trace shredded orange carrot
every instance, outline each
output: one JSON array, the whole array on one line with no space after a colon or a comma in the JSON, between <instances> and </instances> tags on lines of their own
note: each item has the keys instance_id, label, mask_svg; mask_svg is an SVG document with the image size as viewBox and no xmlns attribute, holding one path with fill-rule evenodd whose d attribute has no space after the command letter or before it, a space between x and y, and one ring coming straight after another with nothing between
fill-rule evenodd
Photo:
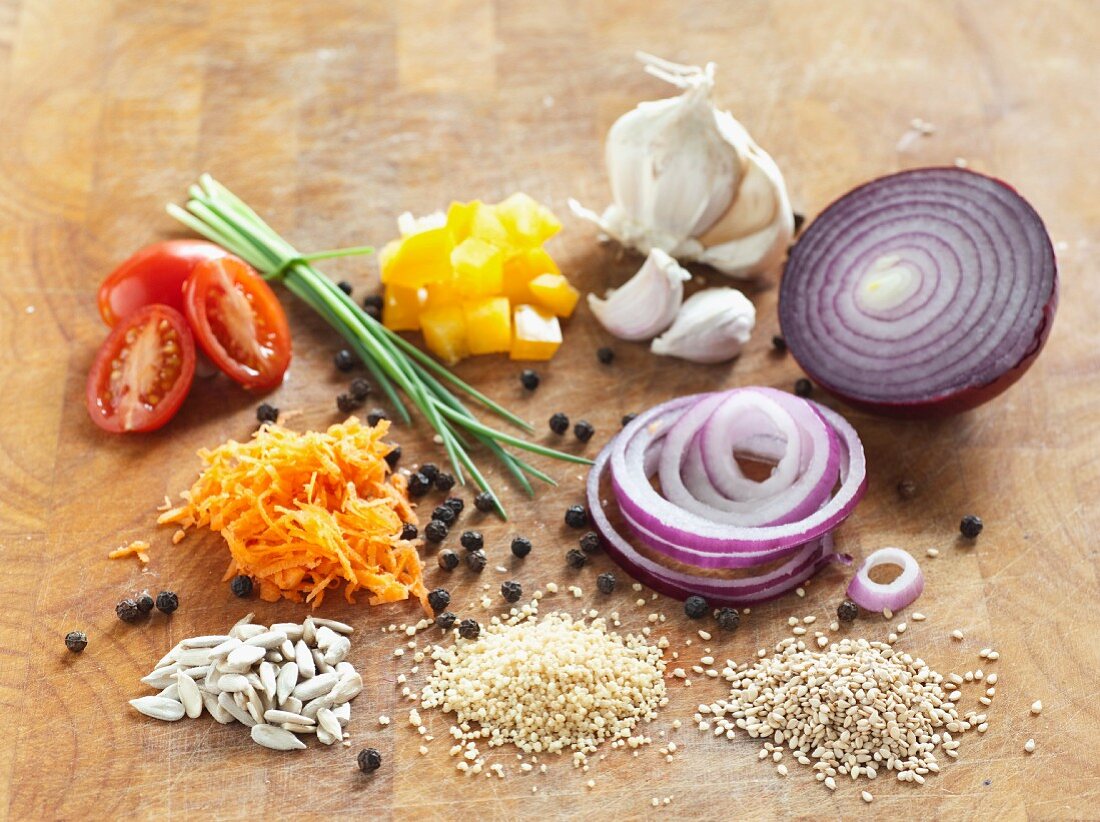
<instances>
[{"instance_id":1,"label":"shredded orange carrot","mask_svg":"<svg viewBox=\"0 0 1100 822\"><path fill-rule=\"evenodd\" d=\"M275 423L261 427L247 443L229 441L211 451L204 449L198 453L205 467L191 489L180 494L185 503L161 514L157 522L178 524L183 529L205 526L223 535L232 557L224 578L245 574L257 582L261 600L276 601L281 597L319 607L326 593L342 586L349 603L360 589L368 591L370 605L404 600L414 595L430 613L416 541L401 539L403 524L418 522L406 493L407 482L401 474L391 474L384 457L395 447L383 441L390 424L384 419L371 428L354 417L323 432L295 433Z\"/></svg>"},{"instance_id":2,"label":"shredded orange carrot","mask_svg":"<svg viewBox=\"0 0 1100 822\"><path fill-rule=\"evenodd\" d=\"M150 546L147 542L141 540L137 540L124 547L120 547L108 553L108 558L113 559L126 558L124 557L135 556L145 565L150 561L147 552Z\"/></svg>"}]
</instances>

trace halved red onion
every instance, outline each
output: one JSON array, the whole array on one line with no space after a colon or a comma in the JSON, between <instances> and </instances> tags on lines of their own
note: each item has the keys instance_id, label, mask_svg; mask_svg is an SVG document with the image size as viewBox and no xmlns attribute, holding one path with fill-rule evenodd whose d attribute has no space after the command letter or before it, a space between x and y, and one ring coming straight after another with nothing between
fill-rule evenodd
<instances>
[{"instance_id":1,"label":"halved red onion","mask_svg":"<svg viewBox=\"0 0 1100 822\"><path fill-rule=\"evenodd\" d=\"M866 488L865 457L857 434L838 414L805 400L767 388L744 388L685 397L662 404L636 417L598 456L587 485L590 513L609 553L636 578L669 595L681 598L698 593L719 604L744 604L769 599L795 587L837 558L830 531L850 513ZM737 454L757 456L776 463L771 477L758 483L744 477L736 461ZM601 495L601 481L607 473L620 516L641 548L637 548L613 526ZM654 487L652 479L659 478L660 490Z\"/></svg>"},{"instance_id":2,"label":"halved red onion","mask_svg":"<svg viewBox=\"0 0 1100 822\"><path fill-rule=\"evenodd\" d=\"M907 606L917 599L923 591L924 583L923 574L916 560L904 549L893 547L886 547L876 551L866 558L849 584L847 591L848 597L861 607L870 611L881 611L887 608L895 612ZM869 575L871 570L880 565L896 565L901 567L901 573L889 583L879 583L872 580Z\"/></svg>"},{"instance_id":3,"label":"halved red onion","mask_svg":"<svg viewBox=\"0 0 1100 822\"><path fill-rule=\"evenodd\" d=\"M827 390L856 407L893 416L937 416L970 409L1000 394L1020 377L1037 357L1049 334L1057 304L1057 272L1052 244L1040 216L1016 191L1002 182L959 167L914 169L874 180L835 200L803 233L790 251L780 287L779 317L787 347L808 375Z\"/></svg>"}]
</instances>

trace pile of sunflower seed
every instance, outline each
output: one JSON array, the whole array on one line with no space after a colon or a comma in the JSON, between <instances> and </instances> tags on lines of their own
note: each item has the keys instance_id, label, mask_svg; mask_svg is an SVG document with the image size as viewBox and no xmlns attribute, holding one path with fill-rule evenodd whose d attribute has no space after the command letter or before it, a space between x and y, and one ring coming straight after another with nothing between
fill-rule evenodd
<instances>
[{"instance_id":1,"label":"pile of sunflower seed","mask_svg":"<svg viewBox=\"0 0 1100 822\"><path fill-rule=\"evenodd\" d=\"M140 681L151 687L161 689L159 693L129 701L143 715L166 721L200 717L204 708L220 724L239 722L250 728L253 741L273 750L293 750L307 747L298 736L313 734L326 746L348 738L343 729L352 716L350 702L362 691L362 677L347 660L353 628L341 622L309 616L300 624L279 623L268 626L253 623L250 613L223 635L198 636L182 640L157 663L154 670Z\"/></svg>"}]
</instances>

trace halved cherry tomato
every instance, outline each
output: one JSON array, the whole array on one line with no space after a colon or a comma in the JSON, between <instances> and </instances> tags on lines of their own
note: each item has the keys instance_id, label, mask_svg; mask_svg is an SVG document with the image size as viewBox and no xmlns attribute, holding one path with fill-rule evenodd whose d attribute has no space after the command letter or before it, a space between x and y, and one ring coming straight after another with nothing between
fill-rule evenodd
<instances>
[{"instance_id":1,"label":"halved cherry tomato","mask_svg":"<svg viewBox=\"0 0 1100 822\"><path fill-rule=\"evenodd\" d=\"M98 307L103 320L112 327L135 311L147 305L158 304L168 305L183 314L184 308L182 291L184 282L198 262L228 255L226 251L213 243L200 240L181 239L157 243L141 249L121 264L102 281L98 294Z\"/></svg>"},{"instance_id":2,"label":"halved cherry tomato","mask_svg":"<svg viewBox=\"0 0 1100 822\"><path fill-rule=\"evenodd\" d=\"M289 326L278 298L263 279L246 263L233 255L199 262L183 287L185 312L200 346L217 366L231 378L248 388L267 389L279 385L290 362L291 350Z\"/></svg>"},{"instance_id":3,"label":"halved cherry tomato","mask_svg":"<svg viewBox=\"0 0 1100 822\"><path fill-rule=\"evenodd\" d=\"M113 432L135 432L156 430L172 418L182 403L192 383L195 366L195 348L192 334L184 317L168 306L151 305L140 309L115 326L99 349L89 374L86 389L87 410L93 421L103 429Z\"/></svg>"}]
</instances>

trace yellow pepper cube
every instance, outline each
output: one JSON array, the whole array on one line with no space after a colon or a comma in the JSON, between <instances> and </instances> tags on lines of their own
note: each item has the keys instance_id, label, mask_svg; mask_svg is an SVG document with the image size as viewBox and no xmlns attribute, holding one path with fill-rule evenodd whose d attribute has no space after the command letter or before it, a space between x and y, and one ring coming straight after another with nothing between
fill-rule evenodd
<instances>
[{"instance_id":1,"label":"yellow pepper cube","mask_svg":"<svg viewBox=\"0 0 1100 822\"><path fill-rule=\"evenodd\" d=\"M514 304L530 303L533 297L527 285L534 278L545 273L559 274L560 270L548 253L540 247L529 249L506 260L503 269L503 283L502 292Z\"/></svg>"},{"instance_id":2,"label":"yellow pepper cube","mask_svg":"<svg viewBox=\"0 0 1100 822\"><path fill-rule=\"evenodd\" d=\"M384 289L382 316L383 324L392 331L407 331L418 330L420 326L419 316L422 303L426 295L423 289L409 288L387 284Z\"/></svg>"},{"instance_id":3,"label":"yellow pepper cube","mask_svg":"<svg viewBox=\"0 0 1100 822\"><path fill-rule=\"evenodd\" d=\"M455 247L450 255L458 290L467 297L494 295L501 293L503 279L503 254L500 249L485 241L474 237L468 237Z\"/></svg>"},{"instance_id":4,"label":"yellow pepper cube","mask_svg":"<svg viewBox=\"0 0 1100 822\"><path fill-rule=\"evenodd\" d=\"M468 355L466 324L462 308L459 304L450 304L427 309L421 312L420 317L421 330L428 349L447 364L452 365Z\"/></svg>"},{"instance_id":5,"label":"yellow pepper cube","mask_svg":"<svg viewBox=\"0 0 1100 822\"><path fill-rule=\"evenodd\" d=\"M507 297L492 296L464 302L462 306L466 325L468 350L474 355L504 352L509 352L511 345L511 310Z\"/></svg>"},{"instance_id":6,"label":"yellow pepper cube","mask_svg":"<svg viewBox=\"0 0 1100 822\"><path fill-rule=\"evenodd\" d=\"M447 280L431 284L425 287L425 298L423 304L424 309L441 307L449 305L458 305L462 299L457 280L452 275Z\"/></svg>"},{"instance_id":7,"label":"yellow pepper cube","mask_svg":"<svg viewBox=\"0 0 1100 822\"><path fill-rule=\"evenodd\" d=\"M551 211L523 192L517 192L494 207L495 215L512 236L516 244L522 246L539 246L562 229L561 223Z\"/></svg>"},{"instance_id":8,"label":"yellow pepper cube","mask_svg":"<svg viewBox=\"0 0 1100 822\"><path fill-rule=\"evenodd\" d=\"M530 305L517 305L514 310L513 321L514 333L509 357L514 360L548 360L556 353L562 342L561 328L556 316L538 307Z\"/></svg>"},{"instance_id":9,"label":"yellow pepper cube","mask_svg":"<svg viewBox=\"0 0 1100 822\"><path fill-rule=\"evenodd\" d=\"M572 286L564 276L559 274L541 274L534 278L528 283L528 287L536 302L542 307L548 309L560 317L569 317L573 313L580 296L580 292Z\"/></svg>"},{"instance_id":10,"label":"yellow pepper cube","mask_svg":"<svg viewBox=\"0 0 1100 822\"><path fill-rule=\"evenodd\" d=\"M482 240L495 246L505 252L505 256L508 257L523 250L526 244L516 243L516 239L497 213L497 207L481 203L476 204L469 227L469 236Z\"/></svg>"},{"instance_id":11,"label":"yellow pepper cube","mask_svg":"<svg viewBox=\"0 0 1100 822\"><path fill-rule=\"evenodd\" d=\"M446 225L452 236L453 242L457 245L470 236L470 232L474 217L478 210L483 204L476 200L468 203L452 202L448 209L446 217Z\"/></svg>"},{"instance_id":12,"label":"yellow pepper cube","mask_svg":"<svg viewBox=\"0 0 1100 822\"><path fill-rule=\"evenodd\" d=\"M384 284L392 284L410 288L416 288L449 278L451 274L450 256L453 246L450 231L445 227L418 232L387 244L380 253L381 279Z\"/></svg>"}]
</instances>

